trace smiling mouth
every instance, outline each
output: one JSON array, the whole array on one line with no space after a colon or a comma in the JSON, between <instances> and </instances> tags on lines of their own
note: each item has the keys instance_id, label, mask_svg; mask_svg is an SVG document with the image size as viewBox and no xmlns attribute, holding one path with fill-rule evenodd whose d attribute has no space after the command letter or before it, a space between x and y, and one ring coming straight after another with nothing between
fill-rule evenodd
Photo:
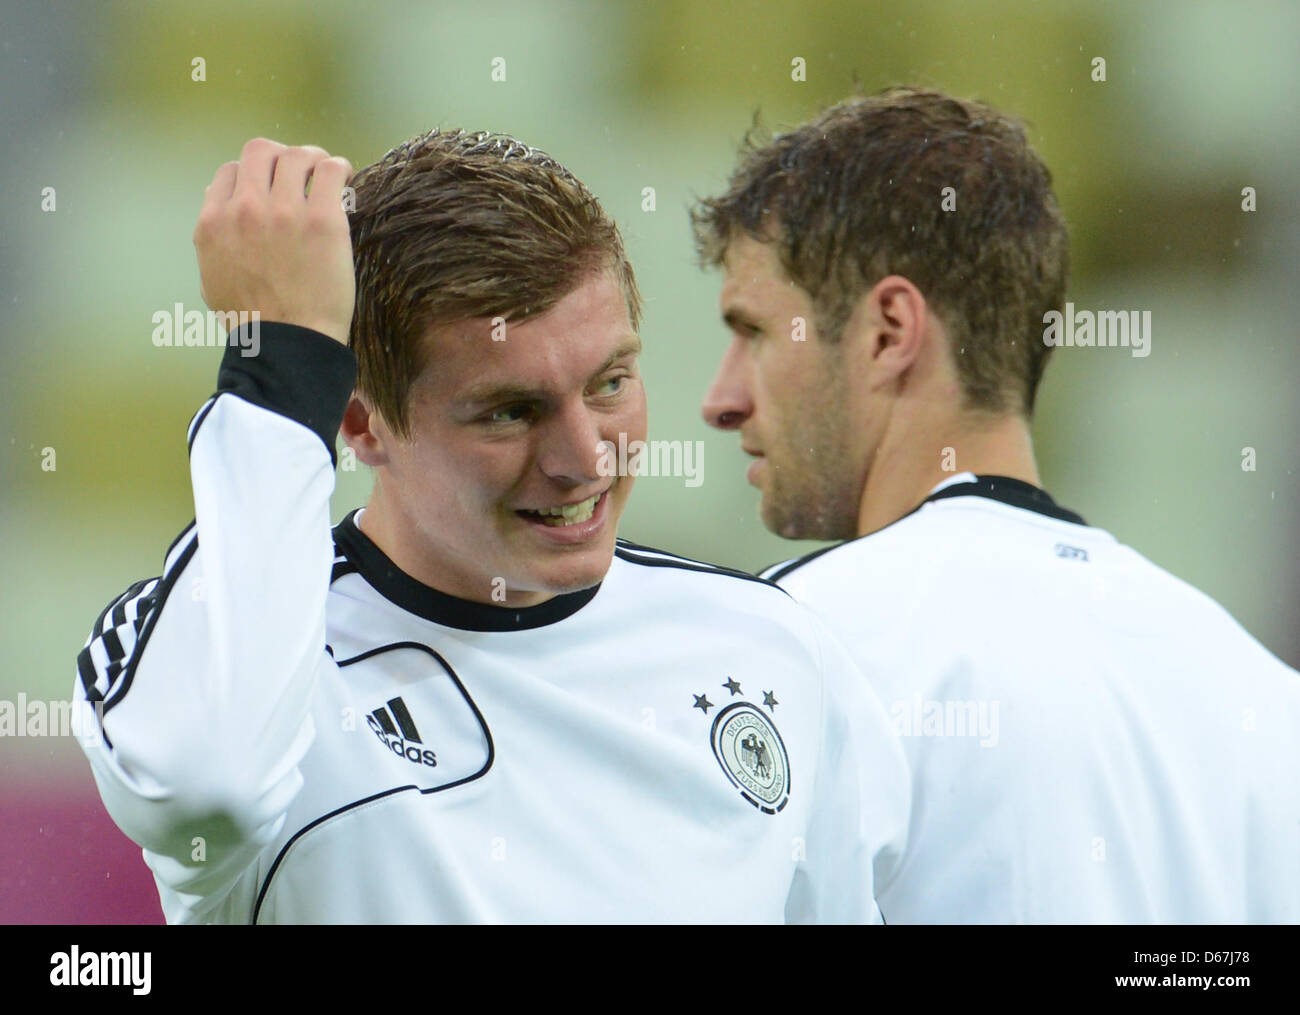
<instances>
[{"instance_id":1,"label":"smiling mouth","mask_svg":"<svg viewBox=\"0 0 1300 1015\"><path fill-rule=\"evenodd\" d=\"M520 509L516 513L531 520L539 522L549 527L566 527L588 521L593 517L597 504L609 490L605 490L582 501L572 504L540 509Z\"/></svg>"}]
</instances>

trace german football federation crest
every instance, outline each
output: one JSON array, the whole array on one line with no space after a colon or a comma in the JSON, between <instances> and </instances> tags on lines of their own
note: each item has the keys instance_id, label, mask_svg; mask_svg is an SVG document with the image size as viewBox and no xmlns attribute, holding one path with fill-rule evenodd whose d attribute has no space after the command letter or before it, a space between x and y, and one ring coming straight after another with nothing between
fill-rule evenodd
<instances>
[{"instance_id":1,"label":"german football federation crest","mask_svg":"<svg viewBox=\"0 0 1300 1015\"><path fill-rule=\"evenodd\" d=\"M727 776L740 790L743 797L766 814L774 814L782 810L788 801L789 789L789 760L783 741L772 722L753 705L746 702L737 702L719 711L713 723L711 738L714 753Z\"/></svg>"}]
</instances>

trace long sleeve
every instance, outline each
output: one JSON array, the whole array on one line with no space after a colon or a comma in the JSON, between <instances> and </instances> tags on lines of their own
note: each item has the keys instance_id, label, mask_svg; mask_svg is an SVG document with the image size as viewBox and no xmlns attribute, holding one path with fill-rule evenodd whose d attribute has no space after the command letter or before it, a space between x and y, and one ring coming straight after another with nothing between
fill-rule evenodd
<instances>
[{"instance_id":1,"label":"long sleeve","mask_svg":"<svg viewBox=\"0 0 1300 1015\"><path fill-rule=\"evenodd\" d=\"M262 323L258 355L248 356L232 341L222 361L217 392L194 417L189 434L195 520L168 550L160 578L134 584L101 614L79 658L73 696L98 710L101 736L81 738L101 794L114 821L140 846L156 876L169 922L202 921L249 889L247 873L278 830L302 782L298 766L315 737L308 704L320 672L333 664L325 650L326 601L333 555L328 502L333 488L333 442L355 380L355 358L347 348L321 334L291 325Z\"/></svg>"}]
</instances>

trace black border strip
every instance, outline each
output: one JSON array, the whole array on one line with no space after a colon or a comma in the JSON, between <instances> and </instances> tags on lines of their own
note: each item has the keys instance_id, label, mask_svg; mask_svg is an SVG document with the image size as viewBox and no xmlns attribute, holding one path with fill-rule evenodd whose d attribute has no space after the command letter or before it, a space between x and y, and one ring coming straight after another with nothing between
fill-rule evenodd
<instances>
[{"instance_id":1,"label":"black border strip","mask_svg":"<svg viewBox=\"0 0 1300 1015\"><path fill-rule=\"evenodd\" d=\"M768 576L769 581L776 582L798 568L816 559L822 555L856 540L846 540L811 552L803 556L789 562ZM910 516L918 508L908 513Z\"/></svg>"},{"instance_id":2,"label":"black border strip","mask_svg":"<svg viewBox=\"0 0 1300 1015\"><path fill-rule=\"evenodd\" d=\"M166 561L175 549L184 539L190 531L196 528L196 519L189 522L183 529L179 535L172 541L164 555L163 567L166 571ZM161 579L161 575L157 577Z\"/></svg>"},{"instance_id":3,"label":"black border strip","mask_svg":"<svg viewBox=\"0 0 1300 1015\"><path fill-rule=\"evenodd\" d=\"M388 789L345 805L315 819L295 832L282 846L267 873L257 897L250 922L256 924L273 878L293 845L310 830L345 812L394 794L411 790L427 795L458 787L483 777L491 768L495 759L495 746L488 724L457 674L441 654L429 646L419 642L403 641L375 647L336 664L340 668L364 661L385 652L401 649L415 649L431 655L441 666L454 683L474 714L487 742L488 756L484 765L477 773L444 785L423 789L413 784Z\"/></svg>"},{"instance_id":4,"label":"black border strip","mask_svg":"<svg viewBox=\"0 0 1300 1015\"><path fill-rule=\"evenodd\" d=\"M1045 490L1018 479L993 475L976 475L976 483L964 483L954 484L930 495L923 503L927 503L959 496L978 496L994 500L1060 520L1079 525L1087 524L1081 516L1074 512L1059 506Z\"/></svg>"},{"instance_id":5,"label":"black border strip","mask_svg":"<svg viewBox=\"0 0 1300 1015\"><path fill-rule=\"evenodd\" d=\"M770 580L746 572L695 562L689 562L682 558L673 557L669 559L645 557L637 554L626 548L620 540L620 545L616 545L615 556L630 563L644 566L672 568L745 580L773 588L788 596L788 592Z\"/></svg>"},{"instance_id":6,"label":"black border strip","mask_svg":"<svg viewBox=\"0 0 1300 1015\"><path fill-rule=\"evenodd\" d=\"M355 573L361 573L355 564L348 560L344 560L335 562L332 567L330 581L331 585L342 577Z\"/></svg>"},{"instance_id":7,"label":"black border strip","mask_svg":"<svg viewBox=\"0 0 1300 1015\"><path fill-rule=\"evenodd\" d=\"M187 436L187 451L192 453L193 444L201 426L215 405L218 399L216 395L210 397L208 401L199 411L192 423Z\"/></svg>"},{"instance_id":8,"label":"black border strip","mask_svg":"<svg viewBox=\"0 0 1300 1015\"><path fill-rule=\"evenodd\" d=\"M1058 505L1045 490L1024 481L995 475L976 475L974 482L957 483L931 494L913 509L889 524L870 533L821 548L790 562L769 576L769 581L775 582L808 563L831 551L877 534L918 512L927 504L939 500L965 496L983 497L1059 520L1087 527L1087 523L1080 515Z\"/></svg>"},{"instance_id":9,"label":"black border strip","mask_svg":"<svg viewBox=\"0 0 1300 1015\"><path fill-rule=\"evenodd\" d=\"M258 321L259 352L256 356L243 356L243 349L249 346L235 336L254 326L245 323L230 334L218 373L217 398L224 394L233 394L247 402L287 418L313 431L325 446L333 466L337 465L336 439L357 378L357 359L350 347L316 330L284 322Z\"/></svg>"},{"instance_id":10,"label":"black border strip","mask_svg":"<svg viewBox=\"0 0 1300 1015\"><path fill-rule=\"evenodd\" d=\"M600 583L575 592L557 595L535 606L511 607L471 601L448 594L424 584L400 569L355 523L356 510L352 510L334 529L335 543L354 565L363 578L384 598L409 613L444 626L461 630L492 632L508 632L540 628L564 620L586 606L598 594Z\"/></svg>"}]
</instances>

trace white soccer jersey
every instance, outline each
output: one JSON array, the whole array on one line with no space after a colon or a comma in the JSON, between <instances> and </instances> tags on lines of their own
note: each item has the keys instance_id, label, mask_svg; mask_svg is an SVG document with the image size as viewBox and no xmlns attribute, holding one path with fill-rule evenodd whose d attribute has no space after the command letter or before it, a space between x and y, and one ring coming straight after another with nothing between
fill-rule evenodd
<instances>
[{"instance_id":1,"label":"white soccer jersey","mask_svg":"<svg viewBox=\"0 0 1300 1015\"><path fill-rule=\"evenodd\" d=\"M907 827L908 781L902 754L882 708L847 656L809 613L768 582L621 541L603 584L522 610L469 602L433 590L400 571L357 527L355 512L331 532L332 443L356 374L353 353L323 335L286 325L263 324L258 358L227 350L216 394L190 424L191 466L197 519L169 549L161 578L135 584L104 611L78 661L77 698L103 703L103 743L85 745L100 790L113 819L146 851L169 922L880 922L872 896L873 864L891 871Z\"/></svg>"},{"instance_id":2,"label":"white soccer jersey","mask_svg":"<svg viewBox=\"0 0 1300 1015\"><path fill-rule=\"evenodd\" d=\"M1300 676L1269 653L1212 600L1020 481L966 474L942 484L920 508L878 532L767 570L773 578L821 615L871 679L903 742L915 783L908 851L892 880L876 889L887 922L1299 922L1300 914Z\"/></svg>"}]
</instances>

